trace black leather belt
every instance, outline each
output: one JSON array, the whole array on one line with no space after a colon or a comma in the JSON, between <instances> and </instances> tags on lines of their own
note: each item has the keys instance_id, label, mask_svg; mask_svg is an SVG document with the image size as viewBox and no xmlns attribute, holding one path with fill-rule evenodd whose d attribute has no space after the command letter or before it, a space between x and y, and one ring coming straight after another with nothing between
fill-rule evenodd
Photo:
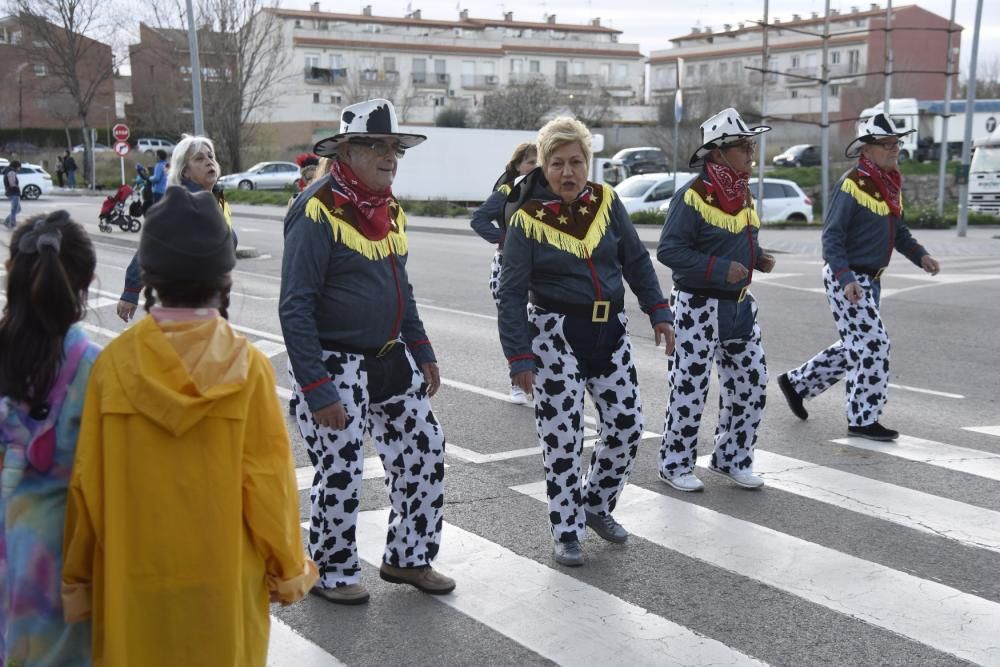
<instances>
[{"instance_id":1,"label":"black leather belt","mask_svg":"<svg viewBox=\"0 0 1000 667\"><path fill-rule=\"evenodd\" d=\"M568 315L598 323L608 322L610 316L616 315L624 309L624 300L609 301L605 300L596 300L589 303L577 304L548 299L534 293L531 301L534 305L547 311Z\"/></svg>"},{"instance_id":2,"label":"black leather belt","mask_svg":"<svg viewBox=\"0 0 1000 667\"><path fill-rule=\"evenodd\" d=\"M675 284L676 289L680 291L699 296L723 300L742 302L745 298L749 288L749 284L738 290L727 290L708 288L692 288L676 283Z\"/></svg>"},{"instance_id":3,"label":"black leather belt","mask_svg":"<svg viewBox=\"0 0 1000 667\"><path fill-rule=\"evenodd\" d=\"M860 273L867 276L874 281L879 281L887 267L883 267L879 268L850 265L850 270L856 274Z\"/></svg>"},{"instance_id":4,"label":"black leather belt","mask_svg":"<svg viewBox=\"0 0 1000 667\"><path fill-rule=\"evenodd\" d=\"M398 338L387 342L379 349L367 349L336 341L321 338L320 342L322 349L329 351L363 355L368 356L382 357L391 351L395 345L403 343Z\"/></svg>"}]
</instances>

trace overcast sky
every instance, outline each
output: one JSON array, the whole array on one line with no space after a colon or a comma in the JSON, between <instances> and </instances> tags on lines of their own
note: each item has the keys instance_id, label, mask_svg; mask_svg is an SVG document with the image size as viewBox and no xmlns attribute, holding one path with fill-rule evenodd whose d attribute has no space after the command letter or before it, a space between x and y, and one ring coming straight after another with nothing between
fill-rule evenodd
<instances>
[{"instance_id":1,"label":"overcast sky","mask_svg":"<svg viewBox=\"0 0 1000 667\"><path fill-rule=\"evenodd\" d=\"M322 11L359 13L364 5L371 4L375 15L404 16L408 7L421 10L424 18L457 19L458 7L469 10L471 16L501 18L503 11L513 11L516 20L543 21L545 14L556 14L559 22L584 23L595 17L601 17L602 23L624 31L622 41L639 44L645 56L652 51L671 47L668 39L689 33L691 26L710 26L719 31L723 24L758 19L763 16L763 0L726 0L683 2L679 0L508 0L497 2L486 0L359 0L319 0ZM979 68L1000 58L1000 4L995 0L984 0L980 41ZM972 31L975 19L976 0L956 0L956 22L965 28L962 34L962 78L967 74L972 42ZM823 14L825 0L770 0L770 16L790 20L793 13L806 15L814 11ZM951 0L921 0L917 2L894 2L896 6L915 4L946 18L950 15ZM845 13L853 6L868 8L869 2L831 0L831 7ZM308 9L311 0L280 0L284 8ZM880 6L885 7L885 0L879 0Z\"/></svg>"}]
</instances>

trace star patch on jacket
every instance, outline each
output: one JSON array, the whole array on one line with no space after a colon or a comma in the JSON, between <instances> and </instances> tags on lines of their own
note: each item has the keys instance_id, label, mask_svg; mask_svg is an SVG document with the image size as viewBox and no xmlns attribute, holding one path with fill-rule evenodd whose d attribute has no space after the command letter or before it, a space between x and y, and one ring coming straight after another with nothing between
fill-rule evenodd
<instances>
[{"instance_id":1,"label":"star patch on jacket","mask_svg":"<svg viewBox=\"0 0 1000 667\"><path fill-rule=\"evenodd\" d=\"M379 261L393 254L404 257L408 251L408 242L405 232L406 216L395 197L388 205L392 219L389 232L383 239L369 239L363 232L363 219L349 199L332 187L323 187L316 191L305 206L305 216L315 223L328 223L332 229L334 240L353 250L371 261Z\"/></svg>"},{"instance_id":2,"label":"star patch on jacket","mask_svg":"<svg viewBox=\"0 0 1000 667\"><path fill-rule=\"evenodd\" d=\"M526 236L540 243L551 245L581 258L589 257L605 235L610 221L610 207L615 193L611 187L588 182L583 194L571 203L566 203L559 200L529 200L512 215L509 225L522 228Z\"/></svg>"},{"instance_id":3,"label":"star patch on jacket","mask_svg":"<svg viewBox=\"0 0 1000 667\"><path fill-rule=\"evenodd\" d=\"M734 214L730 214L723 210L713 189L702 177L698 175L687 189L684 195L684 203L695 210L710 225L724 229L732 233L742 232L748 225L756 228L760 228L760 220L752 205L745 206Z\"/></svg>"},{"instance_id":4,"label":"star patch on jacket","mask_svg":"<svg viewBox=\"0 0 1000 667\"><path fill-rule=\"evenodd\" d=\"M881 192L871 176L855 167L845 176L841 185L841 190L852 197L858 204L881 216L890 216L890 205L885 201ZM900 211L902 211L902 197L900 193Z\"/></svg>"}]
</instances>

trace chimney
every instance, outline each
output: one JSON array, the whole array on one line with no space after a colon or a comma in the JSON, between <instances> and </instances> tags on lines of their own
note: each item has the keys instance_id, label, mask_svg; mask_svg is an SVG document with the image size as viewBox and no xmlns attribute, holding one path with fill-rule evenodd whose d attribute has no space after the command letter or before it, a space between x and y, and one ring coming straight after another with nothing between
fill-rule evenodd
<instances>
[{"instance_id":1,"label":"chimney","mask_svg":"<svg viewBox=\"0 0 1000 667\"><path fill-rule=\"evenodd\" d=\"M730 32L732 28L732 24L730 24L726 23L728 24L724 24L724 32Z\"/></svg>"},{"instance_id":2,"label":"chimney","mask_svg":"<svg viewBox=\"0 0 1000 667\"><path fill-rule=\"evenodd\" d=\"M417 9L412 12L411 17L412 18L417 20L421 19L421 9Z\"/></svg>"},{"instance_id":3,"label":"chimney","mask_svg":"<svg viewBox=\"0 0 1000 667\"><path fill-rule=\"evenodd\" d=\"M859 13L860 10L858 6L851 6L851 13L854 14Z\"/></svg>"},{"instance_id":4,"label":"chimney","mask_svg":"<svg viewBox=\"0 0 1000 667\"><path fill-rule=\"evenodd\" d=\"M554 14L549 14L551 15L547 15L547 23L552 24L556 24L557 20L557 16Z\"/></svg>"},{"instance_id":5,"label":"chimney","mask_svg":"<svg viewBox=\"0 0 1000 667\"><path fill-rule=\"evenodd\" d=\"M776 25L777 25L781 24L781 20L779 17L775 17L773 20L773 24Z\"/></svg>"},{"instance_id":6,"label":"chimney","mask_svg":"<svg viewBox=\"0 0 1000 667\"><path fill-rule=\"evenodd\" d=\"M713 30L711 26L707 26L703 29L706 34L710 34L714 31Z\"/></svg>"},{"instance_id":7,"label":"chimney","mask_svg":"<svg viewBox=\"0 0 1000 667\"><path fill-rule=\"evenodd\" d=\"M693 26L691 30L692 34L700 34L702 31L700 26Z\"/></svg>"},{"instance_id":8,"label":"chimney","mask_svg":"<svg viewBox=\"0 0 1000 667\"><path fill-rule=\"evenodd\" d=\"M315 2L311 3L311 11L314 12L319 12L320 10L320 3L318 2Z\"/></svg>"},{"instance_id":9,"label":"chimney","mask_svg":"<svg viewBox=\"0 0 1000 667\"><path fill-rule=\"evenodd\" d=\"M371 5L367 5L363 8L362 12L364 16L372 16L372 7Z\"/></svg>"},{"instance_id":10,"label":"chimney","mask_svg":"<svg viewBox=\"0 0 1000 667\"><path fill-rule=\"evenodd\" d=\"M793 14L792 21L795 22L799 21L801 20L801 16L798 14Z\"/></svg>"},{"instance_id":11,"label":"chimney","mask_svg":"<svg viewBox=\"0 0 1000 667\"><path fill-rule=\"evenodd\" d=\"M504 12L504 20L507 22L513 22L513 12L511 11L507 11L509 12Z\"/></svg>"},{"instance_id":12,"label":"chimney","mask_svg":"<svg viewBox=\"0 0 1000 667\"><path fill-rule=\"evenodd\" d=\"M745 27L745 23L743 22L739 22L738 24L738 28L739 30L743 30Z\"/></svg>"},{"instance_id":13,"label":"chimney","mask_svg":"<svg viewBox=\"0 0 1000 667\"><path fill-rule=\"evenodd\" d=\"M830 15L833 16L838 16L840 13L839 9L831 9L830 11Z\"/></svg>"},{"instance_id":14,"label":"chimney","mask_svg":"<svg viewBox=\"0 0 1000 667\"><path fill-rule=\"evenodd\" d=\"M814 20L818 19L819 15L818 16L818 12L812 12L811 14L811 18Z\"/></svg>"},{"instance_id":15,"label":"chimney","mask_svg":"<svg viewBox=\"0 0 1000 667\"><path fill-rule=\"evenodd\" d=\"M597 27L601 27L601 21L600 17L596 17L592 19L591 24L592 26Z\"/></svg>"},{"instance_id":16,"label":"chimney","mask_svg":"<svg viewBox=\"0 0 1000 667\"><path fill-rule=\"evenodd\" d=\"M870 11L876 11L880 9L879 5L876 3L871 3L870 6Z\"/></svg>"},{"instance_id":17,"label":"chimney","mask_svg":"<svg viewBox=\"0 0 1000 667\"><path fill-rule=\"evenodd\" d=\"M468 9L462 9L459 13L459 18L463 21L467 21L469 17L469 13Z\"/></svg>"}]
</instances>

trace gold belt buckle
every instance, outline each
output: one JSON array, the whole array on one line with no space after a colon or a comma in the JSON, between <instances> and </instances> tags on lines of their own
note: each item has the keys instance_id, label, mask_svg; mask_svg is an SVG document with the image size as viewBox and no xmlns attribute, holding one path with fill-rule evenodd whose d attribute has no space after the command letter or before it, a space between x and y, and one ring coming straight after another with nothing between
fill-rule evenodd
<instances>
[{"instance_id":1,"label":"gold belt buckle","mask_svg":"<svg viewBox=\"0 0 1000 667\"><path fill-rule=\"evenodd\" d=\"M873 277L873 281L879 281L887 267L882 267L875 273Z\"/></svg>"},{"instance_id":2,"label":"gold belt buckle","mask_svg":"<svg viewBox=\"0 0 1000 667\"><path fill-rule=\"evenodd\" d=\"M381 357L388 353L399 341L395 339L387 342L381 347L376 356Z\"/></svg>"},{"instance_id":3,"label":"gold belt buckle","mask_svg":"<svg viewBox=\"0 0 1000 667\"><path fill-rule=\"evenodd\" d=\"M610 311L610 301L602 300L604 301L593 301L592 322L597 323L603 323L608 322Z\"/></svg>"},{"instance_id":4,"label":"gold belt buckle","mask_svg":"<svg viewBox=\"0 0 1000 667\"><path fill-rule=\"evenodd\" d=\"M739 303L745 300L749 287L749 285L745 285L740 291L737 300L738 304Z\"/></svg>"}]
</instances>

